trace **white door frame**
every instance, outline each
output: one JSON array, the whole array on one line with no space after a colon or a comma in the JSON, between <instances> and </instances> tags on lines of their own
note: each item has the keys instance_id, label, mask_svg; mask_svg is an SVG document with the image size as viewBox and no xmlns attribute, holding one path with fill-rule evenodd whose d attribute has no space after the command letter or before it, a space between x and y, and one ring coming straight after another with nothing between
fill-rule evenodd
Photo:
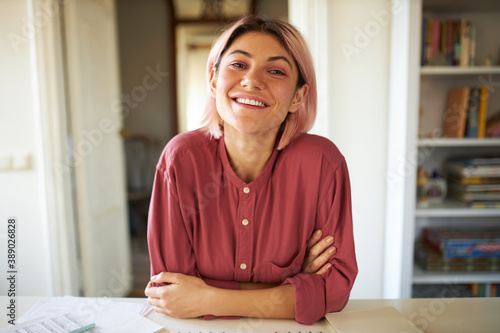
<instances>
[{"instance_id":1,"label":"white door frame","mask_svg":"<svg viewBox=\"0 0 500 333\"><path fill-rule=\"evenodd\" d=\"M413 272L413 247L415 230L414 223L416 195L415 191L418 150L417 142L419 93L419 71L420 56L419 47L421 15L421 0L391 0L391 8L398 8L398 15L392 15L391 22L391 46L388 131L388 144L386 198L385 248L383 298L410 298Z\"/></svg>"}]
</instances>

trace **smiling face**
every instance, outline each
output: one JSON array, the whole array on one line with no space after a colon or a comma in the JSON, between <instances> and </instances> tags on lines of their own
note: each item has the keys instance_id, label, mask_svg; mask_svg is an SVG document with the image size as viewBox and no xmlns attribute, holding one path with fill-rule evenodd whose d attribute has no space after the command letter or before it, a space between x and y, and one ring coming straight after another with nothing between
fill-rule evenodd
<instances>
[{"instance_id":1,"label":"smiling face","mask_svg":"<svg viewBox=\"0 0 500 333\"><path fill-rule=\"evenodd\" d=\"M230 46L223 55L217 72L213 68L210 77L210 88L216 102L217 111L224 122L224 131L235 129L239 133L262 135L276 135L282 123L289 112L296 112L300 106L307 92L307 84L297 89L298 70L294 60L287 51L273 35L256 32L248 32L237 38Z\"/></svg>"}]
</instances>

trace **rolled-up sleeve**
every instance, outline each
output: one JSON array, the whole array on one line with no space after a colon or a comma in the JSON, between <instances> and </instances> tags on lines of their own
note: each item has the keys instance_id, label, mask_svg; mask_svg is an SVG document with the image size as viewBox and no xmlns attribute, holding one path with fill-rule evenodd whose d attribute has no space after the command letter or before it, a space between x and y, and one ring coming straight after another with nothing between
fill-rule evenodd
<instances>
[{"instance_id":1,"label":"rolled-up sleeve","mask_svg":"<svg viewBox=\"0 0 500 333\"><path fill-rule=\"evenodd\" d=\"M337 252L330 261L333 266L327 272L321 275L300 273L285 280L284 284L290 283L295 291L295 320L300 323L310 325L317 321L330 312L340 311L347 304L351 290L358 272L356 260L353 235L351 201L351 195L349 177L345 160L336 169L323 194L318 207L316 227L322 229L324 235L333 235Z\"/></svg>"}]
</instances>

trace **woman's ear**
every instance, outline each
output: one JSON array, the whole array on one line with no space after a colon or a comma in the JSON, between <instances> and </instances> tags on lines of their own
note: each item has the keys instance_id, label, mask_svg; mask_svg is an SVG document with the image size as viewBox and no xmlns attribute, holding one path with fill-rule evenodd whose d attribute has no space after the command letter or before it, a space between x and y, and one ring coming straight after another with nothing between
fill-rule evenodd
<instances>
[{"instance_id":1,"label":"woman's ear","mask_svg":"<svg viewBox=\"0 0 500 333\"><path fill-rule=\"evenodd\" d=\"M308 84L304 84L304 85L296 89L294 98L290 106L289 112L292 113L296 112L300 107L308 93Z\"/></svg>"},{"instance_id":2,"label":"woman's ear","mask_svg":"<svg viewBox=\"0 0 500 333\"><path fill-rule=\"evenodd\" d=\"M216 96L216 91L217 77L216 68L214 67L212 67L209 77L209 85L211 94L214 99Z\"/></svg>"}]
</instances>

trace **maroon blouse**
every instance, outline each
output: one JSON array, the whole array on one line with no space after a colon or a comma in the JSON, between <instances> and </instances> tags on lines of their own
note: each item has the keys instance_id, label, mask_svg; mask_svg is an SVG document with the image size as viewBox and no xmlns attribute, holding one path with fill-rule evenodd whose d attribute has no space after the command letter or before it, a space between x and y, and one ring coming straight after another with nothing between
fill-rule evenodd
<instances>
[{"instance_id":1,"label":"maroon blouse","mask_svg":"<svg viewBox=\"0 0 500 333\"><path fill-rule=\"evenodd\" d=\"M235 174L228 159L223 137L218 140L208 137L200 130L179 134L167 144L158 162L149 213L148 236L152 275L165 271L182 273L201 277L209 285L229 289L239 289L239 282L254 282L284 284L291 283L295 291L296 322L310 325L329 312L341 310L346 304L357 273L352 224L350 183L345 160L335 145L327 139L319 136L304 134L294 140L281 150L275 149L264 171L248 185ZM323 275L300 273L306 250L308 240L316 229L322 229L324 235L334 235L337 252L331 260L333 267Z\"/></svg>"}]
</instances>

